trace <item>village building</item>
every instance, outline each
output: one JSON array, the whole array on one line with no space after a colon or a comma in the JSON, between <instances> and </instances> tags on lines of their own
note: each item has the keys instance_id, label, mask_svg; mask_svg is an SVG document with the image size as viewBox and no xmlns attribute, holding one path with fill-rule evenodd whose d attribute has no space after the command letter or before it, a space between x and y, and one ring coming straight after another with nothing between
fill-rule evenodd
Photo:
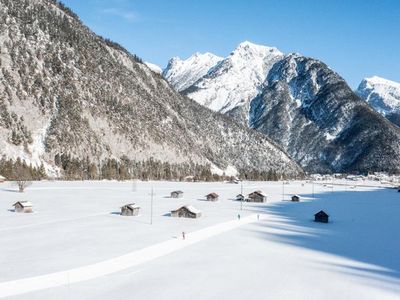
<instances>
[{"instance_id":1,"label":"village building","mask_svg":"<svg viewBox=\"0 0 400 300\"><path fill-rule=\"evenodd\" d=\"M183 206L175 210L172 210L171 212L171 216L174 217L193 218L197 218L201 217L201 211L197 209L192 206L188 205L189 206Z\"/></svg>"},{"instance_id":2,"label":"village building","mask_svg":"<svg viewBox=\"0 0 400 300\"><path fill-rule=\"evenodd\" d=\"M182 198L183 196L183 191L178 191L180 190L171 192L171 198Z\"/></svg>"},{"instance_id":3,"label":"village building","mask_svg":"<svg viewBox=\"0 0 400 300\"><path fill-rule=\"evenodd\" d=\"M315 219L315 222L328 223L329 221L329 215L322 210L320 211L314 215Z\"/></svg>"},{"instance_id":4,"label":"village building","mask_svg":"<svg viewBox=\"0 0 400 300\"><path fill-rule=\"evenodd\" d=\"M20 213L32 213L33 211L33 207L31 202L29 201L19 201L13 204L14 207L14 211Z\"/></svg>"},{"instance_id":5,"label":"village building","mask_svg":"<svg viewBox=\"0 0 400 300\"><path fill-rule=\"evenodd\" d=\"M135 204L136 203L130 203L132 204L127 204L121 207L121 215L124 216L137 216L139 213L140 207Z\"/></svg>"},{"instance_id":6,"label":"village building","mask_svg":"<svg viewBox=\"0 0 400 300\"><path fill-rule=\"evenodd\" d=\"M244 195L240 194L239 193L236 197L236 201L244 201L245 199Z\"/></svg>"},{"instance_id":7,"label":"village building","mask_svg":"<svg viewBox=\"0 0 400 300\"><path fill-rule=\"evenodd\" d=\"M298 195L294 195L291 197L291 201L294 202L299 202L300 200L300 196Z\"/></svg>"},{"instance_id":8,"label":"village building","mask_svg":"<svg viewBox=\"0 0 400 300\"><path fill-rule=\"evenodd\" d=\"M206 194L206 199L209 201L217 201L219 197L219 195L218 194L213 192L214 193L211 193L207 195Z\"/></svg>"},{"instance_id":9,"label":"village building","mask_svg":"<svg viewBox=\"0 0 400 300\"><path fill-rule=\"evenodd\" d=\"M248 202L253 202L262 203L267 201L267 196L261 191L256 191L248 195L248 198L245 200Z\"/></svg>"},{"instance_id":10,"label":"village building","mask_svg":"<svg viewBox=\"0 0 400 300\"><path fill-rule=\"evenodd\" d=\"M4 176L0 175L0 183L1 183L5 182L6 178Z\"/></svg>"}]
</instances>

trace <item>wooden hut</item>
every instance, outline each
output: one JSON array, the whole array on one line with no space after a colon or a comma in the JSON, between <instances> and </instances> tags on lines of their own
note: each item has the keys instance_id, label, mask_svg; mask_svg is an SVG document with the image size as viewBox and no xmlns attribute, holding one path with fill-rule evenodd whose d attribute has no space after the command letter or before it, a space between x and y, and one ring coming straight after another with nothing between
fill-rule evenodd
<instances>
[{"instance_id":1,"label":"wooden hut","mask_svg":"<svg viewBox=\"0 0 400 300\"><path fill-rule=\"evenodd\" d=\"M214 193L211 193L207 195L206 194L206 199L209 201L217 201L219 197L219 195L218 194L213 192Z\"/></svg>"},{"instance_id":2,"label":"wooden hut","mask_svg":"<svg viewBox=\"0 0 400 300\"><path fill-rule=\"evenodd\" d=\"M132 204L127 204L121 207L121 215L124 216L137 216L139 213L140 207L135 204L136 203L130 203Z\"/></svg>"},{"instance_id":3,"label":"wooden hut","mask_svg":"<svg viewBox=\"0 0 400 300\"><path fill-rule=\"evenodd\" d=\"M300 196L298 195L294 195L291 197L291 201L294 202L299 202L300 200Z\"/></svg>"},{"instance_id":4,"label":"wooden hut","mask_svg":"<svg viewBox=\"0 0 400 300\"><path fill-rule=\"evenodd\" d=\"M32 213L33 211L32 203L28 201L19 201L13 204L15 213L16 212L23 213Z\"/></svg>"},{"instance_id":5,"label":"wooden hut","mask_svg":"<svg viewBox=\"0 0 400 300\"><path fill-rule=\"evenodd\" d=\"M322 210L318 212L314 215L315 219L315 223L316 222L328 223L329 221L329 215Z\"/></svg>"},{"instance_id":6,"label":"wooden hut","mask_svg":"<svg viewBox=\"0 0 400 300\"><path fill-rule=\"evenodd\" d=\"M197 218L201 217L201 211L197 209L192 206L188 205L189 206L183 206L175 210L172 210L171 212L171 216L174 217L193 218Z\"/></svg>"},{"instance_id":7,"label":"wooden hut","mask_svg":"<svg viewBox=\"0 0 400 300\"><path fill-rule=\"evenodd\" d=\"M244 195L240 194L239 193L236 197L236 201L244 201L245 199Z\"/></svg>"},{"instance_id":8,"label":"wooden hut","mask_svg":"<svg viewBox=\"0 0 400 300\"><path fill-rule=\"evenodd\" d=\"M245 200L248 202L255 202L262 203L267 201L267 196L261 191L256 191L248 195L248 198Z\"/></svg>"},{"instance_id":9,"label":"wooden hut","mask_svg":"<svg viewBox=\"0 0 400 300\"><path fill-rule=\"evenodd\" d=\"M176 191L171 192L171 198L182 198L183 196L183 191L178 190Z\"/></svg>"}]
</instances>

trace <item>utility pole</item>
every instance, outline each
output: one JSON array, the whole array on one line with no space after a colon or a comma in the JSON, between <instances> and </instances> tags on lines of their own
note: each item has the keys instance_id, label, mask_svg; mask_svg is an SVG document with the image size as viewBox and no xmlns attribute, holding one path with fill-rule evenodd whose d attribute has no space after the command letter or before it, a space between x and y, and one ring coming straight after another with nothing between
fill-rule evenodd
<instances>
[{"instance_id":1,"label":"utility pole","mask_svg":"<svg viewBox=\"0 0 400 300\"><path fill-rule=\"evenodd\" d=\"M240 210L242 210L243 206L243 199L244 201L243 197L244 199L243 190L243 184L241 180L241 196L242 194L241 203Z\"/></svg>"},{"instance_id":2,"label":"utility pole","mask_svg":"<svg viewBox=\"0 0 400 300\"><path fill-rule=\"evenodd\" d=\"M151 189L151 210L150 221L150 225L154 224L153 223L153 199L154 195L153 186Z\"/></svg>"}]
</instances>

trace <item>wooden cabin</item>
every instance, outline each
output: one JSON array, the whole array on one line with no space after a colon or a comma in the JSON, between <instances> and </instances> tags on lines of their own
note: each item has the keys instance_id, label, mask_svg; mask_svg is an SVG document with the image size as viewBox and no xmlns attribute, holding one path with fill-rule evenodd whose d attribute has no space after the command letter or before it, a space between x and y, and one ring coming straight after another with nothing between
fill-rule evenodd
<instances>
[{"instance_id":1,"label":"wooden cabin","mask_svg":"<svg viewBox=\"0 0 400 300\"><path fill-rule=\"evenodd\" d=\"M182 198L183 196L183 191L178 191L180 190L171 192L171 198Z\"/></svg>"},{"instance_id":2,"label":"wooden cabin","mask_svg":"<svg viewBox=\"0 0 400 300\"><path fill-rule=\"evenodd\" d=\"M252 202L263 203L267 201L267 196L261 191L256 191L248 195L248 198L245 200L248 202Z\"/></svg>"},{"instance_id":3,"label":"wooden cabin","mask_svg":"<svg viewBox=\"0 0 400 300\"><path fill-rule=\"evenodd\" d=\"M244 195L240 194L239 193L236 197L236 201L244 201L245 199Z\"/></svg>"},{"instance_id":4,"label":"wooden cabin","mask_svg":"<svg viewBox=\"0 0 400 300\"><path fill-rule=\"evenodd\" d=\"M197 209L192 206L188 205L189 206L183 206L175 210L172 210L171 212L171 216L174 217L193 218L197 218L201 217L201 211Z\"/></svg>"},{"instance_id":5,"label":"wooden cabin","mask_svg":"<svg viewBox=\"0 0 400 300\"><path fill-rule=\"evenodd\" d=\"M124 216L137 216L139 213L140 207L135 204L136 203L130 203L132 204L127 204L121 207L121 215Z\"/></svg>"},{"instance_id":6,"label":"wooden cabin","mask_svg":"<svg viewBox=\"0 0 400 300\"><path fill-rule=\"evenodd\" d=\"M291 201L294 202L299 202L300 200L300 196L298 195L294 195L291 197Z\"/></svg>"},{"instance_id":7,"label":"wooden cabin","mask_svg":"<svg viewBox=\"0 0 400 300\"><path fill-rule=\"evenodd\" d=\"M13 204L14 208L14 211L20 213L32 213L33 211L33 207L31 202L27 201L19 201Z\"/></svg>"},{"instance_id":8,"label":"wooden cabin","mask_svg":"<svg viewBox=\"0 0 400 300\"><path fill-rule=\"evenodd\" d=\"M206 199L209 201L217 201L219 197L219 195L218 194L213 192L214 193L211 193L207 195L206 194Z\"/></svg>"},{"instance_id":9,"label":"wooden cabin","mask_svg":"<svg viewBox=\"0 0 400 300\"><path fill-rule=\"evenodd\" d=\"M320 211L314 215L315 219L315 223L316 222L328 223L329 221L329 215L322 210Z\"/></svg>"}]
</instances>

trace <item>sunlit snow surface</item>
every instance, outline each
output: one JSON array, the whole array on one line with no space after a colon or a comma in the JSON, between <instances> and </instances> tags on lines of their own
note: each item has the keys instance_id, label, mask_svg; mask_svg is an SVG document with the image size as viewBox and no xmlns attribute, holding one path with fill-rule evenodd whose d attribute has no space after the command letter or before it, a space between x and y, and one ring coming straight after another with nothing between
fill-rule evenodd
<instances>
[{"instance_id":1,"label":"sunlit snow surface","mask_svg":"<svg viewBox=\"0 0 400 300\"><path fill-rule=\"evenodd\" d=\"M23 194L15 192L15 187L6 182L0 185L0 287L11 281L69 270L107 261L164 243L177 245L170 253L151 259L145 250L137 260L144 262L123 270L89 280L9 297L6 299L180 299L184 294L193 299L398 299L400 295L400 260L398 254L400 243L398 236L400 204L400 194L394 189L384 189L377 187L360 187L373 182L347 182L350 186L314 184L314 201L312 183L292 182L283 186L282 182L243 182L243 194L260 189L268 195L268 204L244 203L241 211L241 203L233 200L241 191L241 184L215 183L131 182L36 182ZM203 212L201 219L179 219L170 217L168 212L184 204L192 205ZM117 214L121 205L135 202L142 208L139 217L124 217ZM9 211L17 200L30 200L33 204L34 214L19 214ZM313 223L313 214L322 208L330 215L330 224ZM211 192L219 192L220 200L216 202L204 202L204 196ZM261 215L248 224L221 230L237 222L246 222L246 217ZM151 186L155 192L153 224L150 225ZM183 190L184 199L172 199L168 197L172 190ZM293 193L301 196L299 204L288 201ZM200 240L194 242L200 229L209 232ZM186 231L186 241L181 240L182 231ZM282 201L283 190L287 201Z\"/></svg>"},{"instance_id":2,"label":"sunlit snow surface","mask_svg":"<svg viewBox=\"0 0 400 300\"><path fill-rule=\"evenodd\" d=\"M395 112L400 112L400 83L399 83L382 78L381 77L373 76L374 77L364 79L359 86L356 92L359 96L366 100L373 108L384 115Z\"/></svg>"}]
</instances>

